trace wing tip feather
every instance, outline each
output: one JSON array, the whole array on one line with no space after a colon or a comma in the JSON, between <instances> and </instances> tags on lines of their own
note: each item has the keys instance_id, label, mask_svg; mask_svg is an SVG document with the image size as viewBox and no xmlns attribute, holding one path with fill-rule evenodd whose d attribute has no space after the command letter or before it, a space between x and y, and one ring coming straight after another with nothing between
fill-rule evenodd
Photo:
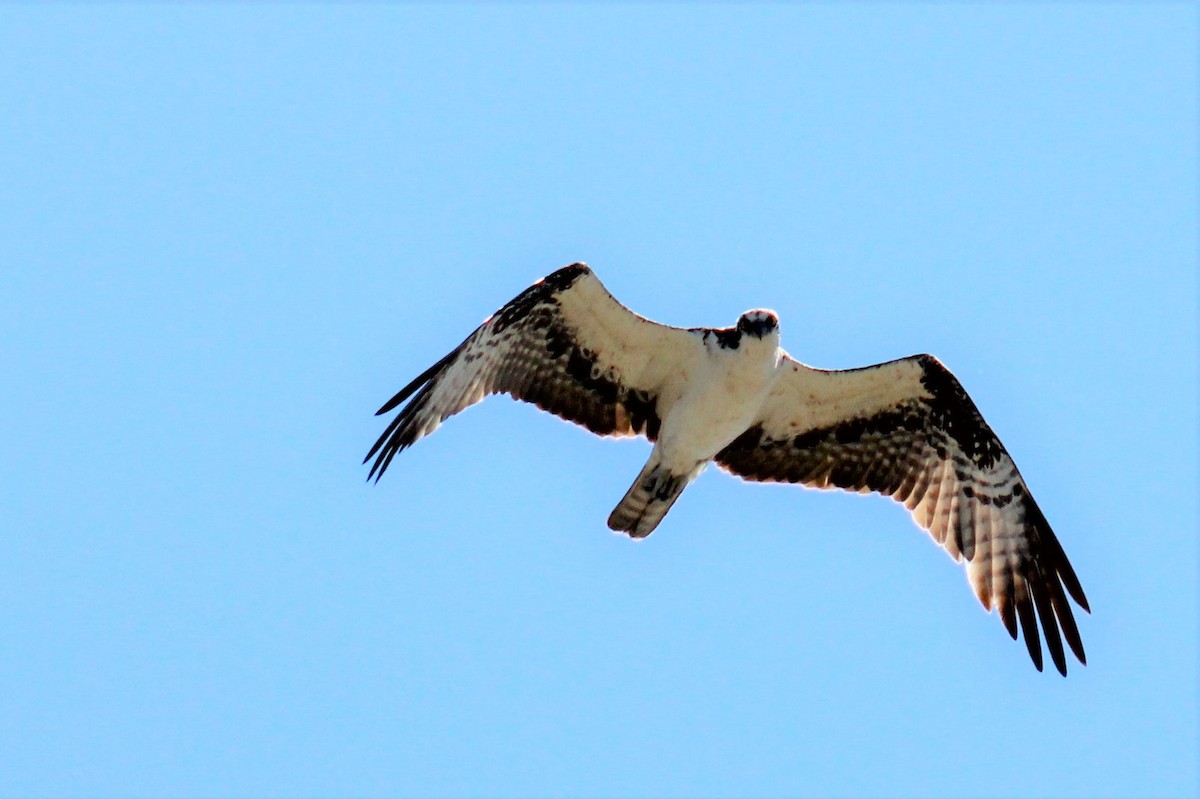
<instances>
[{"instance_id":1,"label":"wing tip feather","mask_svg":"<svg viewBox=\"0 0 1200 799\"><path fill-rule=\"evenodd\" d=\"M425 385L434 379L447 368L463 349L463 345L460 345L423 372L416 378L394 395L377 410L374 415L378 416L389 412L397 407Z\"/></svg>"}]
</instances>

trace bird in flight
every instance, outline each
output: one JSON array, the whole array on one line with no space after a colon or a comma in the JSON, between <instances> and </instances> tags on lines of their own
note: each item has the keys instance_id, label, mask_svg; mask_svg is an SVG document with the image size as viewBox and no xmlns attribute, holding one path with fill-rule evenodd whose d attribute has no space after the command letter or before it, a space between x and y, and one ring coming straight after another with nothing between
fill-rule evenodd
<instances>
[{"instance_id":1,"label":"bird in flight","mask_svg":"<svg viewBox=\"0 0 1200 799\"><path fill-rule=\"evenodd\" d=\"M397 454L436 429L444 420L494 393L507 393L604 436L643 436L655 443L648 461L608 519L609 528L642 539L655 529L683 491L711 461L736 476L755 481L800 483L815 488L880 493L904 504L920 526L958 562L965 562L969 584L987 611L995 610L1014 641L1020 629L1037 670L1044 668L1037 619L1058 672L1067 675L1063 638L1081 664L1087 660L1067 596L1089 613L1088 601L1062 548L1009 455L955 377L932 355L917 355L857 369L830 371L804 366L781 349L778 317L770 310L747 310L732 328L675 328L640 317L614 299L587 265L576 262L533 284L489 318L456 348L398 392L376 414L386 414L407 401L363 460L374 459L368 479L379 480Z\"/></svg>"}]
</instances>

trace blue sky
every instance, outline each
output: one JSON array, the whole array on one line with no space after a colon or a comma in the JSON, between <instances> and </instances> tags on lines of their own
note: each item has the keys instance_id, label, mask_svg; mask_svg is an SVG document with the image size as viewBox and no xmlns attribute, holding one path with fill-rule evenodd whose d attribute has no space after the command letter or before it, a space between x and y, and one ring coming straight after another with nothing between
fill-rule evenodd
<instances>
[{"instance_id":1,"label":"blue sky","mask_svg":"<svg viewBox=\"0 0 1200 799\"><path fill-rule=\"evenodd\" d=\"M1192 4L502 5L8 5L0 9L0 368L6 456L0 462L0 796L1146 796L1192 796L1196 790L1197 488L1197 16ZM643 544L611 535L603 523L649 453L646 442L609 442L503 397L473 408L400 457L376 487L359 461L385 424L372 411L535 278L584 259L619 299L646 316L677 325L726 325L751 306L778 310L786 349L810 365L841 369L931 351L958 375L1018 463L1078 571L1095 611L1079 621L1090 665L1042 675L970 594L963 572L887 500L743 483L711 469Z\"/></svg>"}]
</instances>

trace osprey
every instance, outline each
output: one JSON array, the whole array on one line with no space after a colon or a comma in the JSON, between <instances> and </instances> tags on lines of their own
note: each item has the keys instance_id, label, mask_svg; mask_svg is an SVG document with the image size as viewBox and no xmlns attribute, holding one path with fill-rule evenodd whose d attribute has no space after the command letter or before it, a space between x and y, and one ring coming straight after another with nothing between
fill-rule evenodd
<instances>
[{"instance_id":1,"label":"osprey","mask_svg":"<svg viewBox=\"0 0 1200 799\"><path fill-rule=\"evenodd\" d=\"M1052 659L1060 674L1067 675L1063 637L1081 664L1087 660L1065 591L1089 613L1088 601L1064 552L1012 460L955 377L932 355L917 355L859 369L828 371L805 366L781 350L778 319L771 310L748 310L731 329L675 328L644 319L616 301L586 265L576 262L534 284L485 321L464 342L397 393L376 414L388 413L409 399L363 460L375 459L368 477L378 481L396 454L435 430L443 421L493 393L508 393L606 437L643 435L655 444L648 461L609 517L609 528L642 539L654 530L683 491L711 461L740 478L887 495L907 506L913 517L956 561L965 561L969 584L987 611L995 609L1014 641L1020 627L1035 667L1044 667L1035 609Z\"/></svg>"}]
</instances>

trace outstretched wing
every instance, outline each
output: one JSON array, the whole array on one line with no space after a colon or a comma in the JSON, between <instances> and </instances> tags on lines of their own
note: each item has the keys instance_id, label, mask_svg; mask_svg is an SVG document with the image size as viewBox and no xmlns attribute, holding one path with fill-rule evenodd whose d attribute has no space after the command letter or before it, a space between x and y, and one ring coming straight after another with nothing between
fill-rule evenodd
<instances>
[{"instance_id":1,"label":"outstretched wing","mask_svg":"<svg viewBox=\"0 0 1200 799\"><path fill-rule=\"evenodd\" d=\"M1016 640L1019 620L1031 658L1041 671L1042 651L1034 613L1040 618L1048 649L1060 674L1067 674L1062 636L1082 664L1087 660L1064 588L1085 611L1089 605L1070 563L1011 458L956 379L934 356L919 355L847 372L816 370L787 358L781 376L762 408L757 423L714 458L726 470L750 480L800 482L813 487L881 493L907 505L915 520L957 561L965 558L970 585L987 610L996 609L1010 635Z\"/></svg>"},{"instance_id":2,"label":"outstretched wing","mask_svg":"<svg viewBox=\"0 0 1200 799\"><path fill-rule=\"evenodd\" d=\"M375 458L369 477L378 480L396 454L435 429L446 419L493 393L504 392L579 424L600 435L645 435L652 440L657 436L661 419L679 394L704 346L699 334L649 321L631 312L612 297L585 264L577 263L559 270L530 287L489 318L459 346L401 390L376 413L387 413L413 397L386 429L363 461Z\"/></svg>"}]
</instances>

